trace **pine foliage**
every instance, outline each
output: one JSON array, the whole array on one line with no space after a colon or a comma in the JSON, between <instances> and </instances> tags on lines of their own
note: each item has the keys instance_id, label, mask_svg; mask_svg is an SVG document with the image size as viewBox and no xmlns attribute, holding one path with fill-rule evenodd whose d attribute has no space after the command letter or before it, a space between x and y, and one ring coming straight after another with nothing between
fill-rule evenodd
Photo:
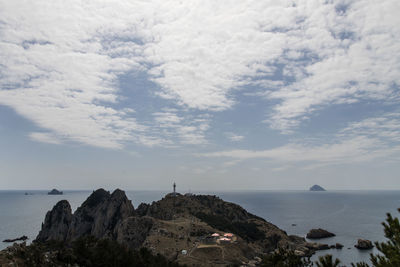
<instances>
[{"instance_id":1,"label":"pine foliage","mask_svg":"<svg viewBox=\"0 0 400 267\"><path fill-rule=\"evenodd\" d=\"M331 254L327 254L327 255L319 257L319 261L317 263L316 261L316 266L319 267L338 267L340 263L340 260L336 258L334 261L333 258Z\"/></svg>"},{"instance_id":2,"label":"pine foliage","mask_svg":"<svg viewBox=\"0 0 400 267\"><path fill-rule=\"evenodd\" d=\"M389 240L386 242L376 242L375 244L377 248L383 255L371 255L371 261L374 267L400 267L400 223L397 217L394 218L389 212L387 214L386 222L383 222L385 236ZM400 212L400 209L397 210Z\"/></svg>"}]
</instances>

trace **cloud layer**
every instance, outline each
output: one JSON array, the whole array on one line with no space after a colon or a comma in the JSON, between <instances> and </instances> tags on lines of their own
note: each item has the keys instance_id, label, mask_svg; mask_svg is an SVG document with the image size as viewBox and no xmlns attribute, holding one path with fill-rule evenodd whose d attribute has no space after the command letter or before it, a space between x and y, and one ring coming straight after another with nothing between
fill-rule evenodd
<instances>
[{"instance_id":1,"label":"cloud layer","mask_svg":"<svg viewBox=\"0 0 400 267\"><path fill-rule=\"evenodd\" d=\"M242 100L236 97L237 90L257 90L250 92L263 96L266 110L270 110L265 120L271 128L287 133L293 132L306 119L311 117L314 111L333 105L367 100L395 103L399 100L400 68L400 17L400 2L396 0L374 1L361 0L355 1L195 1L120 1L113 3L101 1L36 1L30 2L1 0L0 8L0 104L11 106L20 114L36 123L43 131L29 134L34 140L56 144L71 141L107 148L122 148L128 143L146 145L207 144L206 133L210 126L210 113L236 108L234 104ZM138 71L148 73L148 79L155 83L154 93L177 109L172 111L161 107L150 114L138 114L119 105L121 92L118 84L120 75ZM375 142L370 138L355 137L330 146L310 149L313 155L331 149L347 154L347 145L362 154L365 145L370 146ZM295 158L307 148L290 144L280 149ZM231 135L231 141L241 141L241 136ZM265 155L282 153L274 150ZM194 115L192 111L204 112Z\"/></svg>"},{"instance_id":2,"label":"cloud layer","mask_svg":"<svg viewBox=\"0 0 400 267\"><path fill-rule=\"evenodd\" d=\"M387 161L398 161L400 158L400 113L388 113L378 117L370 118L357 122L351 123L329 142L316 140L312 143L299 142L292 142L288 144L271 149L261 150L229 150L197 154L202 157L235 159L237 163L244 160L255 159L263 159L281 164L300 163L305 164L305 166L323 166L335 164L351 164L376 160L384 158Z\"/></svg>"}]
</instances>

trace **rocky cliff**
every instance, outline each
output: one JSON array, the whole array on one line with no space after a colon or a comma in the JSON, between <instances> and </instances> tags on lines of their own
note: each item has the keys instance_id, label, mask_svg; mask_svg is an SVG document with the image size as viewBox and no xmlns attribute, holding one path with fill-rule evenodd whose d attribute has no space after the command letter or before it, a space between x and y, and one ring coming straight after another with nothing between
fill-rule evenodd
<instances>
[{"instance_id":1,"label":"rocky cliff","mask_svg":"<svg viewBox=\"0 0 400 267\"><path fill-rule=\"evenodd\" d=\"M83 204L72 214L70 204L64 200L59 202L46 215L41 231L37 237L36 242L55 240L66 242L71 242L83 236L90 236L111 239L134 249L145 247L156 253L162 254L170 260L189 265L210 266L220 266L245 263L281 247L292 249L303 256L312 253L304 239L296 236L288 236L283 230L259 217L248 212L238 205L224 201L216 196L190 195L167 195L162 199L151 204L142 204L135 210L123 191L117 189L112 194L102 189L93 192ZM231 242L220 243L214 239L210 238L212 233L218 233L222 235L227 232L234 234ZM207 252L212 246L213 256Z\"/></svg>"},{"instance_id":2,"label":"rocky cliff","mask_svg":"<svg viewBox=\"0 0 400 267\"><path fill-rule=\"evenodd\" d=\"M89 235L99 238L108 238L117 239L119 225L125 220L134 215L134 207L128 199L123 191L118 189L111 194L103 189L100 189L93 192L83 204L78 208L74 214L71 213L71 208L69 204L66 200L62 200L55 205L52 210L47 213L41 230L35 240L40 241L57 240L62 241L72 241L82 236Z\"/></svg>"}]
</instances>

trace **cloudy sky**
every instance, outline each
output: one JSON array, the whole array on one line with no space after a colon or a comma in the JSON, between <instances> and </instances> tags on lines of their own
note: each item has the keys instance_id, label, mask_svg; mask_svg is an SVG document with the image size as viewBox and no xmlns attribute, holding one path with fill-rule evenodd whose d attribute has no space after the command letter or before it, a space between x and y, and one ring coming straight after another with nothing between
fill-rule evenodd
<instances>
[{"instance_id":1,"label":"cloudy sky","mask_svg":"<svg viewBox=\"0 0 400 267\"><path fill-rule=\"evenodd\" d=\"M331 189L400 189L400 0L344 0L264 1L236 0L225 1L205 0L139 0L121 1L0 0L0 189L33 189L58 187L64 189L90 189L98 187L132 189L166 189L176 180L179 190L268 189L304 189L316 183Z\"/></svg>"}]
</instances>

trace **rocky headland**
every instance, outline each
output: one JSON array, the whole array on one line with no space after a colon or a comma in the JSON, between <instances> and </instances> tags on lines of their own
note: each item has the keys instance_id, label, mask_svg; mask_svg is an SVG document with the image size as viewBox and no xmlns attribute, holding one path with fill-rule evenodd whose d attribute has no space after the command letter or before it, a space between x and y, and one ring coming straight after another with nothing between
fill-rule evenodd
<instances>
[{"instance_id":1,"label":"rocky headland","mask_svg":"<svg viewBox=\"0 0 400 267\"><path fill-rule=\"evenodd\" d=\"M224 201L216 196L169 194L162 199L151 204L141 204L135 209L122 190L117 189L112 194L102 189L93 192L73 214L70 205L66 200L59 201L46 215L40 231L34 243L39 244L44 244L55 241L70 244L83 237L91 237L101 240L111 240L130 249L137 250L145 248L155 255L161 255L170 261L191 266L226 266L235 264L249 266L259 262L259 259L281 248L292 250L299 256L309 256L318 249L324 249L314 243L308 243L304 238L287 234L276 226L259 217L248 212L238 205Z\"/></svg>"}]
</instances>

